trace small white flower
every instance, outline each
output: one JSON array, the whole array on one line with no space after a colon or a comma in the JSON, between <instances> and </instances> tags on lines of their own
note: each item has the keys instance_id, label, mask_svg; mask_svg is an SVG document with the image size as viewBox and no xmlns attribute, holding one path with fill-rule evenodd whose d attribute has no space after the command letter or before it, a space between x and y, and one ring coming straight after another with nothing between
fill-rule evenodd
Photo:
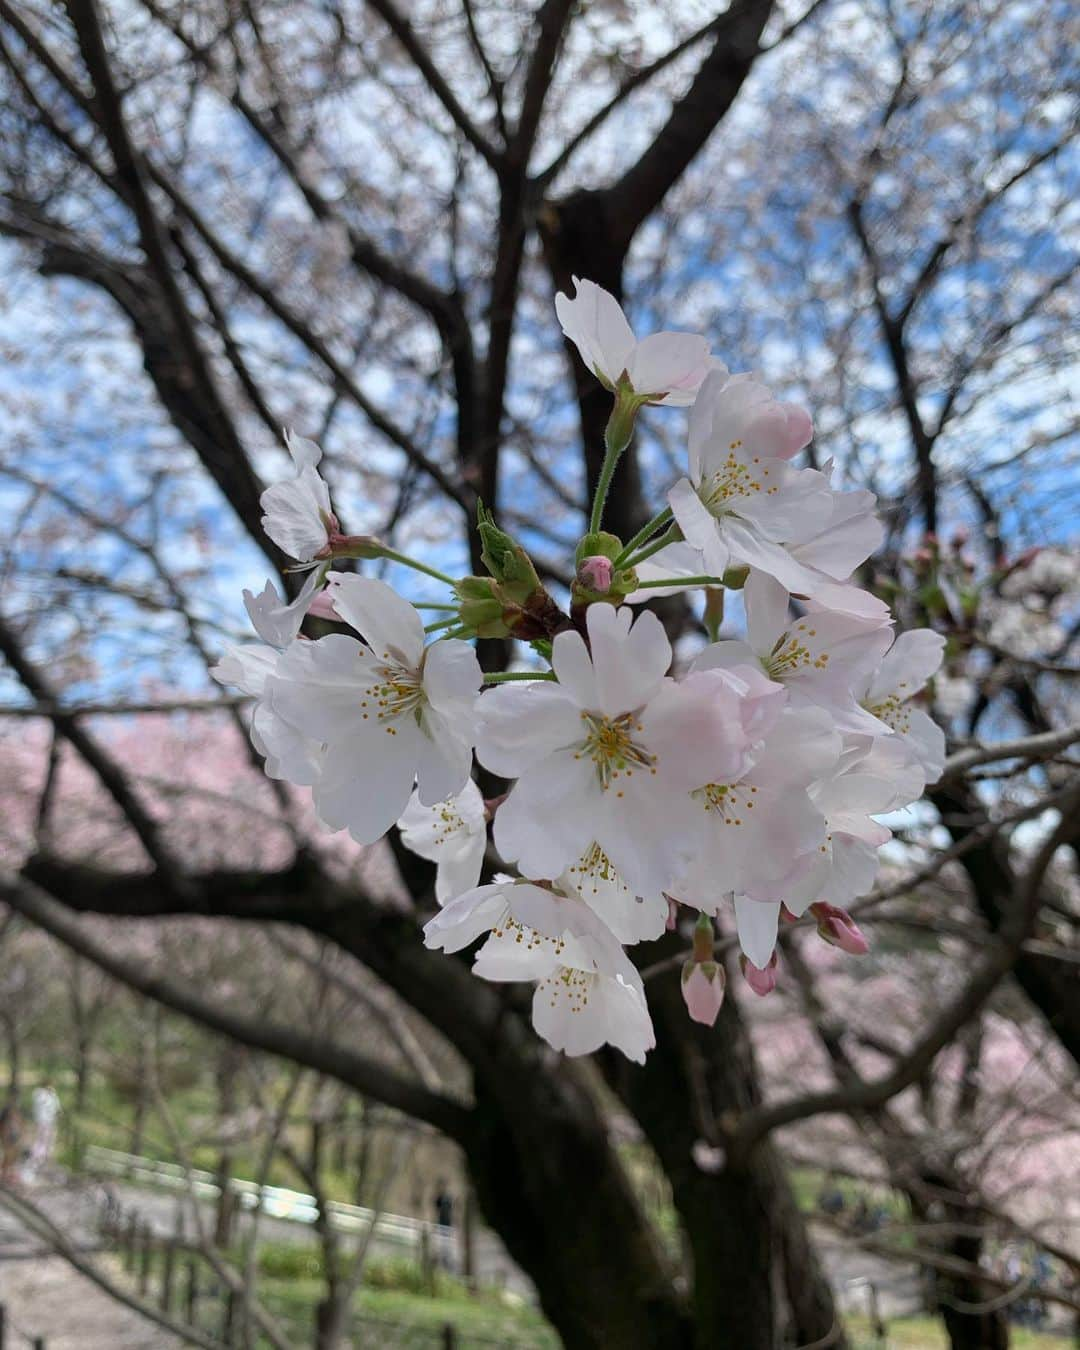
<instances>
[{"instance_id":1,"label":"small white flower","mask_svg":"<svg viewBox=\"0 0 1080 1350\"><path fill-rule=\"evenodd\" d=\"M928 782L935 782L940 777L945 761L945 738L942 729L920 708L912 706L910 700L919 693L940 667L943 659L945 639L930 629L916 629L899 634L866 687L861 700L863 707L896 735L922 770Z\"/></svg>"},{"instance_id":2,"label":"small white flower","mask_svg":"<svg viewBox=\"0 0 1080 1350\"><path fill-rule=\"evenodd\" d=\"M811 517L799 524L785 542L789 552L800 563L820 574L821 584L813 593L820 597L820 590L836 582L843 583L881 544L885 530L876 513L876 495L868 490L837 491L830 487L830 511L825 521ZM832 461L821 469L827 483L832 479Z\"/></svg>"},{"instance_id":3,"label":"small white flower","mask_svg":"<svg viewBox=\"0 0 1080 1350\"><path fill-rule=\"evenodd\" d=\"M769 575L753 569L743 591L747 625L747 641L728 640L712 644L699 654L691 667L696 670L733 667L758 663L767 677L788 689L794 706L816 705L831 711L840 731L875 733L875 720L857 705L854 687L862 688L888 649L892 634L888 628L869 628L863 619L848 614L817 609L799 618L790 617L788 591Z\"/></svg>"},{"instance_id":4,"label":"small white flower","mask_svg":"<svg viewBox=\"0 0 1080 1350\"><path fill-rule=\"evenodd\" d=\"M579 896L504 877L463 895L440 911L424 928L426 945L449 952L459 951L485 934L490 934L476 956L474 972L492 981L536 981L532 1017L535 1029L555 1048L573 1056L590 1053L608 1042L639 1063L655 1042L640 976L612 932Z\"/></svg>"},{"instance_id":5,"label":"small white flower","mask_svg":"<svg viewBox=\"0 0 1080 1350\"><path fill-rule=\"evenodd\" d=\"M331 508L329 488L316 469L322 453L314 443L286 431L286 443L298 471L293 478L273 485L265 490L260 499L263 511L262 524L264 531L289 556L302 563L310 563L326 548L337 523Z\"/></svg>"},{"instance_id":6,"label":"small white flower","mask_svg":"<svg viewBox=\"0 0 1080 1350\"><path fill-rule=\"evenodd\" d=\"M752 381L713 373L706 378L690 416L690 476L679 480L667 495L671 510L687 544L700 556L700 572L719 577L731 566L746 565L771 574L792 593L812 594L826 579L820 571L800 561L785 547L786 541L827 528L835 508L825 476L814 470L793 468L781 452L786 443L779 413L765 413L762 408L782 409L783 405L759 401L764 388ZM642 578L666 575L667 550L658 551ZM684 562L685 549L670 556Z\"/></svg>"},{"instance_id":7,"label":"small white flower","mask_svg":"<svg viewBox=\"0 0 1080 1350\"><path fill-rule=\"evenodd\" d=\"M476 887L482 871L487 841L487 824L482 794L473 780L469 779L461 793L430 806L424 805L415 790L398 824L403 844L419 856L436 863L435 895L440 906Z\"/></svg>"},{"instance_id":8,"label":"small white flower","mask_svg":"<svg viewBox=\"0 0 1080 1350\"><path fill-rule=\"evenodd\" d=\"M331 829L347 828L359 844L373 843L400 818L417 781L420 801L433 805L461 791L470 773L475 696L483 678L472 647L465 642L443 639L425 648L423 626L415 609L384 582L348 574L331 577L334 609L367 640L334 634L312 642L297 640L283 655L267 688L273 712L298 731L327 746L313 797L318 815Z\"/></svg>"},{"instance_id":9,"label":"small white flower","mask_svg":"<svg viewBox=\"0 0 1080 1350\"><path fill-rule=\"evenodd\" d=\"M667 898L659 892L649 897L636 896L624 882L603 850L594 842L559 878L559 887L567 894L575 893L598 914L621 942L629 944L656 939L665 931L669 909Z\"/></svg>"},{"instance_id":10,"label":"small white flower","mask_svg":"<svg viewBox=\"0 0 1080 1350\"><path fill-rule=\"evenodd\" d=\"M851 748L844 751L833 773L810 786L810 797L826 817L826 855L829 866L815 898L841 907L871 890L879 869L879 848L891 838L891 831L874 818L908 804L920 796L924 785L922 770L916 765L898 736L885 736L875 739L855 736Z\"/></svg>"},{"instance_id":11,"label":"small white flower","mask_svg":"<svg viewBox=\"0 0 1080 1350\"><path fill-rule=\"evenodd\" d=\"M614 389L621 377L626 374L634 393L669 406L685 406L693 402L705 376L716 369L726 374L726 367L710 354L706 340L695 334L661 331L638 342L616 298L591 281L575 278L576 296L556 295L555 306L564 334L574 343L587 367L610 389Z\"/></svg>"},{"instance_id":12,"label":"small white flower","mask_svg":"<svg viewBox=\"0 0 1080 1350\"><path fill-rule=\"evenodd\" d=\"M711 782L692 794L700 819L700 845L685 876L672 891L680 900L714 915L730 893L743 894L757 901L786 901L790 908L812 902L826 865L824 845L826 830L825 815L807 792L811 785L834 769L841 755L841 741L827 712L814 708L786 710L767 738L753 765L743 774L722 782ZM748 951L755 965L763 965Z\"/></svg>"}]
</instances>

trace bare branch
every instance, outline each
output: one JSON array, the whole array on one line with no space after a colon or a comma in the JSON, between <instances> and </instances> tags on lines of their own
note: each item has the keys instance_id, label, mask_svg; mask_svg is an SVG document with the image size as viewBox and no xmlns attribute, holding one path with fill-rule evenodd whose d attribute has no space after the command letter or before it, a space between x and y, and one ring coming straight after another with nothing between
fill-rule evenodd
<instances>
[{"instance_id":1,"label":"bare branch","mask_svg":"<svg viewBox=\"0 0 1080 1350\"><path fill-rule=\"evenodd\" d=\"M91 936L39 887L24 879L0 876L0 896L13 908L124 985L241 1044L309 1066L385 1104L424 1121L460 1142L468 1135L471 1117L467 1104L403 1078L376 1061L289 1026L232 1011L172 979L148 969L144 961L120 956L113 947Z\"/></svg>"}]
</instances>

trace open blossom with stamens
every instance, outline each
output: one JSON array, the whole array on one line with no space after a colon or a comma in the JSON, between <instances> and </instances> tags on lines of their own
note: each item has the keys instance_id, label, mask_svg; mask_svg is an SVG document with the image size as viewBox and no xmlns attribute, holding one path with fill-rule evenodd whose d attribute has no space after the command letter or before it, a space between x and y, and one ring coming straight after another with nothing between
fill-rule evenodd
<instances>
[{"instance_id":1,"label":"open blossom with stamens","mask_svg":"<svg viewBox=\"0 0 1080 1350\"><path fill-rule=\"evenodd\" d=\"M945 758L945 737L941 729L926 712L911 703L941 666L945 644L944 637L928 629L918 629L899 634L872 677L866 682L861 700L863 708L887 727L903 742L914 762L920 766L928 782L935 782L941 775Z\"/></svg>"},{"instance_id":2,"label":"open blossom with stamens","mask_svg":"<svg viewBox=\"0 0 1080 1350\"><path fill-rule=\"evenodd\" d=\"M310 563L326 548L338 525L331 507L329 489L316 468L322 456L319 447L309 440L287 431L286 444L298 472L293 478L274 484L265 490L259 501L263 510L262 525L267 535L289 556L301 563Z\"/></svg>"},{"instance_id":3,"label":"open blossom with stamens","mask_svg":"<svg viewBox=\"0 0 1080 1350\"><path fill-rule=\"evenodd\" d=\"M559 878L560 888L567 894L575 893L598 914L621 942L632 944L657 938L666 930L669 912L669 901L661 892L647 897L634 894L622 879L605 853L597 844L593 843Z\"/></svg>"},{"instance_id":4,"label":"open blossom with stamens","mask_svg":"<svg viewBox=\"0 0 1080 1350\"><path fill-rule=\"evenodd\" d=\"M679 480L667 495L671 510L688 546L700 556L700 572L719 577L732 566L753 566L777 578L790 592L812 595L825 579L818 570L799 561L785 546L788 540L828 524L834 509L828 479L813 469L794 469L785 456L786 439L780 434L755 435L759 426L778 426L779 416L766 420L755 402L756 420L748 417L747 404L761 387L751 382L714 373L706 378L690 416L690 476ZM651 561L649 575L664 576L667 554L661 549ZM669 545L677 562L682 560L687 550Z\"/></svg>"},{"instance_id":5,"label":"open blossom with stamens","mask_svg":"<svg viewBox=\"0 0 1080 1350\"><path fill-rule=\"evenodd\" d=\"M267 687L272 708L285 723L327 746L313 796L317 813L330 828L347 828L358 843L373 843L399 819L417 782L420 802L432 805L460 792L470 774L475 698L482 678L473 648L460 640L442 640L425 647L423 625L415 609L383 582L349 574L331 576L334 610L366 640L336 633L312 642L297 640L282 656Z\"/></svg>"},{"instance_id":6,"label":"open blossom with stamens","mask_svg":"<svg viewBox=\"0 0 1080 1350\"><path fill-rule=\"evenodd\" d=\"M782 684L789 692L793 706L817 705L830 711L839 730L875 732L872 719L857 704L853 688L864 686L871 672L877 668L891 640L889 628L871 628L857 616L820 610L793 618L789 614L789 594L772 576L753 570L743 589L747 626L747 641L728 640L713 644L696 658L693 669L711 669L758 663L768 678Z\"/></svg>"},{"instance_id":7,"label":"open blossom with stamens","mask_svg":"<svg viewBox=\"0 0 1080 1350\"><path fill-rule=\"evenodd\" d=\"M726 367L709 353L707 341L698 335L679 332L662 332L637 340L616 298L591 281L574 278L575 296L556 295L556 311L565 336L574 343L587 367L611 390L626 375L635 394L669 406L684 406L693 402L705 376L715 369L726 375Z\"/></svg>"},{"instance_id":8,"label":"open blossom with stamens","mask_svg":"<svg viewBox=\"0 0 1080 1350\"><path fill-rule=\"evenodd\" d=\"M810 709L786 711L748 769L724 782L712 781L692 793L699 820L699 842L686 873L670 890L682 901L714 915L730 893L741 893L763 901L786 901L790 907L808 904L815 897L825 869L825 814L808 793L813 782L833 769L841 753L841 740L824 711Z\"/></svg>"},{"instance_id":9,"label":"open blossom with stamens","mask_svg":"<svg viewBox=\"0 0 1080 1350\"><path fill-rule=\"evenodd\" d=\"M419 856L436 863L435 896L442 905L476 886L480 880L487 844L487 819L482 794L470 778L460 793L432 805L425 805L415 790L398 824L403 844Z\"/></svg>"},{"instance_id":10,"label":"open blossom with stamens","mask_svg":"<svg viewBox=\"0 0 1080 1350\"><path fill-rule=\"evenodd\" d=\"M533 1004L533 1026L549 1043L573 1056L592 1052L608 1042L639 1063L655 1042L640 976L615 937L598 915L575 894L504 877L463 895L444 908L424 927L427 946L457 952L488 933L473 966L478 975L494 981L537 981Z\"/></svg>"},{"instance_id":11,"label":"open blossom with stamens","mask_svg":"<svg viewBox=\"0 0 1080 1350\"><path fill-rule=\"evenodd\" d=\"M746 727L761 696L723 671L697 673L678 683L666 677L673 653L660 621L648 611L632 622L632 610L596 604L586 611L591 652L578 632L562 632L553 640L552 663L559 683L507 684L481 698L476 754L490 771L519 780L497 813L493 838L501 855L529 875L558 875L595 841L635 894L650 895L663 891L692 849L696 821L688 792L718 776L742 772L752 740Z\"/></svg>"}]
</instances>

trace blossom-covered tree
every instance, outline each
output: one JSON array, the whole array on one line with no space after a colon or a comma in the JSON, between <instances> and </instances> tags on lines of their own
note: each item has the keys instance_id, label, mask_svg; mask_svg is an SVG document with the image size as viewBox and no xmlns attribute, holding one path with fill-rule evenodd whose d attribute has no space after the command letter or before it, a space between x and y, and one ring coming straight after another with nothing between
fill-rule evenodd
<instances>
[{"instance_id":1,"label":"blossom-covered tree","mask_svg":"<svg viewBox=\"0 0 1080 1350\"><path fill-rule=\"evenodd\" d=\"M999 210L1028 179L1057 191L1062 110L1050 99L1059 40L1022 49L1045 139L1006 147L988 202L960 202L914 280L872 202L876 182L916 186L919 137L864 136L866 126L956 104L933 7L781 11L753 0L669 19L618 5L480 8L455 4L312 7L13 5L0 0L5 255L41 324L12 338L13 360L37 363L47 345L62 382L71 332L96 337L64 400L2 385L15 451L4 463L20 576L0 637L14 680L98 778L127 839L88 857L77 838L34 828L4 898L134 987L242 1042L294 1058L440 1129L463 1148L482 1204L569 1346L768 1346L844 1337L772 1133L799 1120L875 1119L928 1073L1013 971L1064 1042L1076 1029L1048 922L1065 944L1058 845L1071 843L1068 683L1068 600L1052 597L1061 631L1026 658L1002 635L1024 567L910 536L947 518L934 451L969 408L966 381L1025 358L1024 323L1040 327L1030 370L1060 319L1057 242L1033 255L1013 325L973 323L941 386L932 338L949 324L911 319L940 282L982 293L970 212ZM433 1085L415 1066L265 1018L111 950L71 912L297 924L337 945L390 987L460 1059L461 1080ZM971 900L937 899L969 945L960 984L934 988L886 1064L857 1062L824 1019L836 1082L763 1079L748 1028L781 1000L816 997L816 953L839 947L847 965L896 915L881 905L955 862L966 868ZM93 709L206 705L244 728L270 788L237 763L225 794L265 803L272 846L245 853L221 820L185 825ZM672 1271L610 1134L613 1098L668 1181L685 1241L685 1270ZM899 54L897 95L837 79L810 113L795 96L891 41ZM805 231L817 212L835 230L827 124L856 165L842 249ZM1007 749L959 744L946 760L941 723L958 738L1009 736L1020 775L994 796L977 781ZM1041 199L988 245L1055 236L1055 204ZM933 858L930 807L881 823L941 773L934 800L952 840ZM244 638L235 589L260 575L257 547L276 575L245 600L259 643ZM1023 424L1032 439L1066 434L1050 399ZM795 184L829 197L800 203L789 232L776 225ZM960 691L968 723L940 707L946 682L987 681ZM991 491L987 520L1030 542ZM211 698L202 673L212 664L238 698ZM916 233L924 224L918 192L894 218ZM1027 819L1042 831L1005 852L1000 841ZM890 827L893 877L871 889ZM959 1300L978 1304L984 1287L966 1266ZM888 531L883 549L870 489L880 488ZM574 1056L594 1050L606 1092ZM963 1345L981 1324L959 1313L954 1334ZM483 941L474 969L449 952ZM1010 699L1032 717L1018 728L1001 711ZM717 182L732 184L732 206L715 213ZM485 862L489 832L510 879ZM973 67L972 109L989 97ZM970 163L953 179L981 192ZM942 938L915 898L925 936Z\"/></svg>"}]
</instances>

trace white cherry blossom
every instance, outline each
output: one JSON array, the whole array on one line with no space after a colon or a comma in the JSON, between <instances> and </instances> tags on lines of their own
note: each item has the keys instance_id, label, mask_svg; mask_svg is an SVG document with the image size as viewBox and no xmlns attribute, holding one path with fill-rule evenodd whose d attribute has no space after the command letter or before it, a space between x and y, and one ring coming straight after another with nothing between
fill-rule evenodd
<instances>
[{"instance_id":1,"label":"white cherry blossom","mask_svg":"<svg viewBox=\"0 0 1080 1350\"><path fill-rule=\"evenodd\" d=\"M785 711L752 765L743 774L725 782L711 782L691 794L699 812L700 842L690 867L671 891L682 901L715 915L730 893L744 894L758 901L785 901L791 906L811 903L827 867L825 852L826 821L822 808L809 797L809 787L834 769L841 755L841 739L825 711L812 708Z\"/></svg>"},{"instance_id":2,"label":"white cherry blossom","mask_svg":"<svg viewBox=\"0 0 1080 1350\"><path fill-rule=\"evenodd\" d=\"M890 643L891 631L886 628L870 628L859 616L817 609L799 618L791 618L788 592L773 577L753 569L743 589L747 628L747 641L727 640L712 644L696 657L692 669L699 670L759 664L766 676L787 688L794 706L817 705L830 711L840 731L875 733L874 717L858 707L854 689L864 687L870 673L877 668Z\"/></svg>"},{"instance_id":3,"label":"white cherry blossom","mask_svg":"<svg viewBox=\"0 0 1080 1350\"><path fill-rule=\"evenodd\" d=\"M824 521L811 517L802 523L796 522L796 528L786 541L789 552L800 563L819 574L821 580L812 593L817 595L832 582L846 582L852 574L881 544L885 529L876 513L876 498L873 492L863 489L840 491L831 488L833 468L831 461L822 468L822 475L830 485L830 512Z\"/></svg>"},{"instance_id":4,"label":"white cherry blossom","mask_svg":"<svg viewBox=\"0 0 1080 1350\"><path fill-rule=\"evenodd\" d=\"M459 951L485 934L490 934L476 957L474 972L493 981L536 981L532 1018L536 1030L555 1048L571 1055L588 1054L608 1042L639 1063L655 1042L640 977L615 936L581 897L506 877L467 893L445 907L425 927L425 944L449 952Z\"/></svg>"},{"instance_id":5,"label":"white cherry blossom","mask_svg":"<svg viewBox=\"0 0 1080 1350\"><path fill-rule=\"evenodd\" d=\"M557 876L595 841L634 893L648 896L665 889L691 847L695 819L687 793L704 783L743 771L751 742L746 723L752 722L763 695L724 671L700 672L677 684L664 676L673 655L661 622L648 611L632 622L632 610L599 604L586 611L591 651L577 632L563 632L554 639L552 661L559 683L505 684L481 697L477 756L492 772L519 780L496 815L494 837L500 854L530 876Z\"/></svg>"},{"instance_id":6,"label":"white cherry blossom","mask_svg":"<svg viewBox=\"0 0 1080 1350\"><path fill-rule=\"evenodd\" d=\"M698 335L679 332L662 332L637 340L616 298L591 281L574 278L575 296L556 295L556 311L565 336L574 343L587 367L611 390L625 374L635 394L671 407L692 404L705 377L715 369L727 375L723 363L710 355L707 341Z\"/></svg>"},{"instance_id":7,"label":"white cherry blossom","mask_svg":"<svg viewBox=\"0 0 1080 1350\"><path fill-rule=\"evenodd\" d=\"M730 566L748 565L769 573L795 594L812 594L825 578L815 568L799 561L784 545L789 539L827 527L834 510L829 482L817 470L793 468L779 451L786 443L776 430L781 420L779 414L765 416L755 382L712 374L706 378L690 416L690 477L680 479L668 493L669 506L687 544L700 556L700 573L721 577ZM650 575L664 576L669 555L661 549L652 560ZM684 550L673 556L682 560Z\"/></svg>"},{"instance_id":8,"label":"white cherry blossom","mask_svg":"<svg viewBox=\"0 0 1080 1350\"><path fill-rule=\"evenodd\" d=\"M347 828L359 844L372 843L400 818L416 782L421 803L436 804L462 790L470 772L475 696L482 679L474 651L466 642L445 639L425 648L423 626L416 610L382 581L351 575L333 575L330 581L335 609L365 640L337 633L312 642L298 640L283 654L267 689L274 713L298 731L327 745L314 796L318 816L332 828Z\"/></svg>"},{"instance_id":9,"label":"white cherry blossom","mask_svg":"<svg viewBox=\"0 0 1080 1350\"><path fill-rule=\"evenodd\" d=\"M487 821L482 794L473 780L469 779L461 792L433 805L424 805L415 790L398 823L403 844L419 856L436 863L435 895L438 902L442 905L476 887L482 871L487 841Z\"/></svg>"},{"instance_id":10,"label":"white cherry blossom","mask_svg":"<svg viewBox=\"0 0 1080 1350\"><path fill-rule=\"evenodd\" d=\"M878 849L891 838L891 831L873 817L892 811L918 798L924 787L921 769L915 764L898 736L883 736L877 739L855 737L842 755L833 773L810 786L810 797L825 816L828 867L815 899L842 906L873 888L879 866Z\"/></svg>"},{"instance_id":11,"label":"white cherry blossom","mask_svg":"<svg viewBox=\"0 0 1080 1350\"><path fill-rule=\"evenodd\" d=\"M636 896L624 882L603 850L595 842L559 877L559 887L567 894L575 893L598 914L621 942L631 944L658 938L665 931L669 910L668 900L660 891L650 897Z\"/></svg>"},{"instance_id":12,"label":"white cherry blossom","mask_svg":"<svg viewBox=\"0 0 1080 1350\"><path fill-rule=\"evenodd\" d=\"M286 444L297 470L295 477L274 484L263 492L259 502L263 510L262 525L265 532L289 556L301 563L310 563L326 548L337 525L331 506L329 490L317 469L322 454L315 443L286 431Z\"/></svg>"},{"instance_id":13,"label":"white cherry blossom","mask_svg":"<svg viewBox=\"0 0 1080 1350\"><path fill-rule=\"evenodd\" d=\"M898 736L923 772L927 782L935 782L940 777L945 761L945 739L943 731L923 709L911 705L911 700L920 693L942 664L946 639L930 629L916 629L899 634L866 687L861 700L863 708Z\"/></svg>"}]
</instances>

